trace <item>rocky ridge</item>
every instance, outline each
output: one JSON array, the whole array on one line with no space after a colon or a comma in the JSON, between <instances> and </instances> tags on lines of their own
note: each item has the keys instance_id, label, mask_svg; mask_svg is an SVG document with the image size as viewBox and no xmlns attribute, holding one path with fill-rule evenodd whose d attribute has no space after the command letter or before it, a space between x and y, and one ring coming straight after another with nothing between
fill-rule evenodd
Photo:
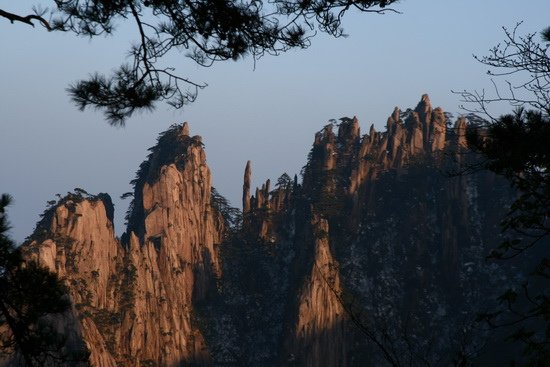
<instances>
[{"instance_id":1,"label":"rocky ridge","mask_svg":"<svg viewBox=\"0 0 550 367\"><path fill-rule=\"evenodd\" d=\"M247 161L244 173L242 215L212 194L211 177L200 136L190 136L188 125L175 125L161 135L137 173L126 232L119 241L113 233L112 208L108 195L70 194L49 209L25 247L28 257L34 258L67 280L73 305L70 327L90 351L91 366L268 365L333 366L380 366L405 359L447 364L460 353L467 353L487 335L476 331L471 321L477 309L499 289L488 280L501 271L484 263L483 254L498 243L498 222L512 194L504 183L490 174L450 178L440 172L464 158L466 120L460 117L453 126L441 108L433 108L426 94L415 109L401 112L397 107L388 118L386 132L376 132L373 125L363 137L356 117L330 123L317 133L301 181L283 174L272 187L270 179L251 194L252 163ZM441 340L431 340L435 332Z\"/></svg>"}]
</instances>

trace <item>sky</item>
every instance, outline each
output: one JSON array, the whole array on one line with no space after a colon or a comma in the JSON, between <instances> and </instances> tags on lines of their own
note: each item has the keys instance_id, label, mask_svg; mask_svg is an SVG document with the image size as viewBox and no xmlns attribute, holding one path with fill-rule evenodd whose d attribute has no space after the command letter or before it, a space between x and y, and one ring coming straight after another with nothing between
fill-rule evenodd
<instances>
[{"instance_id":1,"label":"sky","mask_svg":"<svg viewBox=\"0 0 550 367\"><path fill-rule=\"evenodd\" d=\"M79 111L70 101L65 89L70 84L96 71L106 73L124 63L130 43L136 41L137 31L132 24L120 24L112 37L91 39L78 37L72 34L50 33L39 27L11 23L0 17L0 193L10 193L15 199L8 211L13 239L21 243L31 233L48 201L79 186L91 193L107 192L112 196L115 206L115 231L120 235L124 230L124 216L129 202L120 200L119 195L132 190L130 181L159 134L174 123L189 122L192 135L201 135L206 147L207 161L213 175L213 185L236 206L240 207L244 169L247 159L252 161L253 185L258 186L268 178L275 179L285 172L298 175L305 162L315 134L329 119L357 116L364 134L372 123L381 131L395 106L402 108L415 107L423 93L428 93L433 105L456 114L465 113L460 108L460 97L451 91L491 89L491 83L486 74L487 68L475 61L472 55L486 55L489 49L505 38L501 26L512 28L519 21L523 21L520 33L538 32L549 25L550 2L546 0L531 0L526 3L508 0L403 0L395 7L401 14L349 14L343 19L347 38L334 39L324 35L317 36L307 50L294 50L276 57L264 57L255 64L251 58L219 63L210 68L201 68L182 56L168 60L179 73L199 82L208 82L208 87L200 92L196 102L179 111L160 103L154 112L140 114L129 119L125 128L114 128L105 122L101 113L93 110ZM50 1L18 1L0 0L0 9L25 13L35 4L50 5ZM497 113L509 112L504 105Z\"/></svg>"}]
</instances>

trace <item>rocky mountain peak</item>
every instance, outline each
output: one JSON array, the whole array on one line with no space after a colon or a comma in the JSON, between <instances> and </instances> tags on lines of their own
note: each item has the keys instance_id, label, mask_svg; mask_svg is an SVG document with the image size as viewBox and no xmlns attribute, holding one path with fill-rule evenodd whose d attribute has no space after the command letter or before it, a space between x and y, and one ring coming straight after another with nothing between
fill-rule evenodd
<instances>
[{"instance_id":1,"label":"rocky mountain peak","mask_svg":"<svg viewBox=\"0 0 550 367\"><path fill-rule=\"evenodd\" d=\"M375 133L376 135L376 130L374 126L374 124L371 124L371 125L369 129L369 136L372 138L374 138Z\"/></svg>"},{"instance_id":2,"label":"rocky mountain peak","mask_svg":"<svg viewBox=\"0 0 550 367\"><path fill-rule=\"evenodd\" d=\"M420 112L426 114L432 110L432 105L428 94L423 94L415 110L420 113Z\"/></svg>"},{"instance_id":3,"label":"rocky mountain peak","mask_svg":"<svg viewBox=\"0 0 550 367\"><path fill-rule=\"evenodd\" d=\"M340 119L340 122L338 126L338 142L342 144L349 144L354 142L360 138L360 130L359 121L355 115L353 118L344 117Z\"/></svg>"},{"instance_id":4,"label":"rocky mountain peak","mask_svg":"<svg viewBox=\"0 0 550 367\"><path fill-rule=\"evenodd\" d=\"M489 279L482 269L484 251L496 237L497 217L506 199L485 200L482 196L501 194L493 179L463 178L447 179L437 170L445 164L439 154L444 149L466 149L466 118L459 118L451 136L443 109L432 107L428 95L423 95L416 109L403 112L396 107L388 118L386 131L377 132L372 124L367 135L361 135L358 118L343 118L325 125L316 135L301 182L285 173L272 183L269 178L251 194L252 164L247 160L243 177L243 216L213 188L201 137L190 136L189 124L174 125L164 132L137 171L125 236L118 242L112 227L112 205L108 196L70 195L51 207L26 246L26 256L37 259L66 279L74 307L64 323L80 341L89 346L91 366L177 366L192 365L317 366L386 365L379 349L357 328L358 324L383 345L390 334L399 338L406 327L411 339L395 343L396 358L405 355L413 366L427 361L448 365L440 356L454 356L453 341L460 340L463 318L473 317L481 294L487 294L494 286L475 279ZM424 355L426 342L435 332L442 342L433 345L433 355ZM472 293L463 290L473 284L477 287Z\"/></svg>"},{"instance_id":5,"label":"rocky mountain peak","mask_svg":"<svg viewBox=\"0 0 550 367\"><path fill-rule=\"evenodd\" d=\"M389 133L393 132L394 129L394 125L400 123L401 121L401 112L399 108L400 107L395 107L393 113L389 116L387 121L386 128L387 132Z\"/></svg>"},{"instance_id":6,"label":"rocky mountain peak","mask_svg":"<svg viewBox=\"0 0 550 367\"><path fill-rule=\"evenodd\" d=\"M181 134L189 136L190 132L189 127L189 125L187 121L185 121L182 126L181 129Z\"/></svg>"}]
</instances>

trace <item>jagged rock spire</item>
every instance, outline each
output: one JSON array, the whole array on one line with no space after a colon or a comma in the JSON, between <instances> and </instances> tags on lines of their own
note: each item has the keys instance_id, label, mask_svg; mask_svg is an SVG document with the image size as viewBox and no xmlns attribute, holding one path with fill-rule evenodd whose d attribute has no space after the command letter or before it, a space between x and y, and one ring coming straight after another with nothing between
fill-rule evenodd
<instances>
[{"instance_id":1,"label":"jagged rock spire","mask_svg":"<svg viewBox=\"0 0 550 367\"><path fill-rule=\"evenodd\" d=\"M454 127L457 139L457 148L462 149L466 149L467 147L466 133L467 127L467 122L465 117L459 117L459 118L456 122Z\"/></svg>"},{"instance_id":2,"label":"jagged rock spire","mask_svg":"<svg viewBox=\"0 0 550 367\"><path fill-rule=\"evenodd\" d=\"M267 194L268 196L271 190L271 180L269 179L267 179L265 185L265 193L267 198Z\"/></svg>"},{"instance_id":3,"label":"jagged rock spire","mask_svg":"<svg viewBox=\"0 0 550 367\"><path fill-rule=\"evenodd\" d=\"M415 109L415 110L419 115L420 120L424 121L428 127L431 121L432 105L429 97L428 94L423 94L420 101Z\"/></svg>"},{"instance_id":4,"label":"jagged rock spire","mask_svg":"<svg viewBox=\"0 0 550 367\"><path fill-rule=\"evenodd\" d=\"M250 211L250 193L251 177L252 171L251 166L251 162L252 161L248 160L246 165L244 174L243 193L242 202L243 200L243 213L246 213Z\"/></svg>"},{"instance_id":5,"label":"jagged rock spire","mask_svg":"<svg viewBox=\"0 0 550 367\"><path fill-rule=\"evenodd\" d=\"M400 108L396 106L394 109L393 113L388 117L387 124L387 132L391 134L393 130L392 129L394 125L400 121L400 117L401 113Z\"/></svg>"},{"instance_id":6,"label":"jagged rock spire","mask_svg":"<svg viewBox=\"0 0 550 367\"><path fill-rule=\"evenodd\" d=\"M415 109L422 129L422 135L424 139L424 144L427 148L428 142L428 137L430 129L431 124L432 106L428 94L423 94L418 104Z\"/></svg>"},{"instance_id":7,"label":"jagged rock spire","mask_svg":"<svg viewBox=\"0 0 550 367\"><path fill-rule=\"evenodd\" d=\"M433 152L444 149L445 145L446 137L446 117L442 108L438 107L433 110L431 120L431 124L430 128L428 132L428 140L427 142L431 152Z\"/></svg>"},{"instance_id":8,"label":"jagged rock spire","mask_svg":"<svg viewBox=\"0 0 550 367\"><path fill-rule=\"evenodd\" d=\"M376 130L374 126L374 124L371 124L369 131L369 137L370 135L371 139L373 139L375 134L376 134Z\"/></svg>"},{"instance_id":9,"label":"jagged rock spire","mask_svg":"<svg viewBox=\"0 0 550 367\"><path fill-rule=\"evenodd\" d=\"M348 118L340 118L341 123L338 127L338 141L352 141L360 137L360 130L359 121L355 115L352 119Z\"/></svg>"},{"instance_id":10,"label":"jagged rock spire","mask_svg":"<svg viewBox=\"0 0 550 367\"><path fill-rule=\"evenodd\" d=\"M190 134L189 125L187 121L185 121L182 126L181 131L182 135L188 135Z\"/></svg>"},{"instance_id":11,"label":"jagged rock spire","mask_svg":"<svg viewBox=\"0 0 550 367\"><path fill-rule=\"evenodd\" d=\"M431 109L431 103L428 93L427 95L426 93L421 96L421 101L420 101L418 106L420 107L421 106L425 107L425 110L430 109Z\"/></svg>"}]
</instances>

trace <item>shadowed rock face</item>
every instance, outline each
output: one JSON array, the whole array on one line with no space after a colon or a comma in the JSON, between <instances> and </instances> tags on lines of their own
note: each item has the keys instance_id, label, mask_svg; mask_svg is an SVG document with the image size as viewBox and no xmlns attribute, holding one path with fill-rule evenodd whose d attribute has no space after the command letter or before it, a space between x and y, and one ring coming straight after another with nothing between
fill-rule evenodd
<instances>
[{"instance_id":1,"label":"shadowed rock face","mask_svg":"<svg viewBox=\"0 0 550 367\"><path fill-rule=\"evenodd\" d=\"M498 224L512 195L506 184L489 174L450 178L441 173L465 157L467 121L461 117L450 131L446 115L424 95L415 109L402 112L397 106L388 119L386 132L376 132L374 128L361 137L358 118L342 118L339 123L330 123L317 133L300 183L286 174L251 191L252 165L248 161L244 172L242 221L234 228L227 228L228 216L237 214L225 204L213 201L211 178L200 136L190 137L188 124L172 127L161 135L137 173L126 233L118 241L113 232L111 199L106 195L70 194L47 211L25 248L28 257L35 258L67 280L73 305L72 315L66 317L74 339L84 341L91 352L90 364L96 366L252 365L259 366L376 366L405 361L446 365L460 352L468 351L488 337L474 328L475 313L500 291L493 280L506 278L506 272L484 261L484 255L500 241Z\"/></svg>"}]
</instances>

